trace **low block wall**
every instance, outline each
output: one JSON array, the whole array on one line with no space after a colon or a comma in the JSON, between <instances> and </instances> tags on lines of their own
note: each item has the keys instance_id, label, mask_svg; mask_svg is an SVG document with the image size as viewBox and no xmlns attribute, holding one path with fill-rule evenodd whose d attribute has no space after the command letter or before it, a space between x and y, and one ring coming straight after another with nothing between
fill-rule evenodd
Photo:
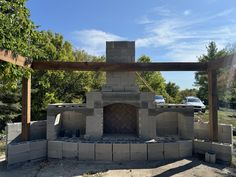
<instances>
[{"instance_id":1,"label":"low block wall","mask_svg":"<svg viewBox=\"0 0 236 177\"><path fill-rule=\"evenodd\" d=\"M179 141L168 143L121 143L117 144L107 143L84 143L78 142L80 143L61 141L48 141L48 158L62 159L63 158L72 158L77 159L83 161L89 160L104 161L136 161L157 160L176 159L190 157L192 156L192 140L182 140L184 141Z\"/></svg>"},{"instance_id":2,"label":"low block wall","mask_svg":"<svg viewBox=\"0 0 236 177\"><path fill-rule=\"evenodd\" d=\"M232 144L233 138L233 129L232 125L224 124L218 124L218 141L221 143L227 143ZM205 140L209 140L209 127L207 122L195 122L194 125L194 138L199 139Z\"/></svg>"},{"instance_id":3,"label":"low block wall","mask_svg":"<svg viewBox=\"0 0 236 177\"><path fill-rule=\"evenodd\" d=\"M12 143L7 145L6 159L8 165L11 165L24 162L30 161L34 161L39 160L46 159L47 155L47 140L36 140L34 141L30 141L18 143Z\"/></svg>"},{"instance_id":4,"label":"low block wall","mask_svg":"<svg viewBox=\"0 0 236 177\"><path fill-rule=\"evenodd\" d=\"M205 155L206 151L207 152L215 153L216 155L216 159L224 162L231 163L232 157L233 145L231 144L227 144L212 142L210 142L202 140L195 139L194 142L194 153L196 154L200 154Z\"/></svg>"},{"instance_id":5,"label":"low block wall","mask_svg":"<svg viewBox=\"0 0 236 177\"><path fill-rule=\"evenodd\" d=\"M30 124L30 140L45 139L46 139L46 120L41 120L43 121L32 121ZM21 132L22 124L20 123L8 123L6 127L7 143L8 144L13 143L17 143L21 142Z\"/></svg>"}]
</instances>

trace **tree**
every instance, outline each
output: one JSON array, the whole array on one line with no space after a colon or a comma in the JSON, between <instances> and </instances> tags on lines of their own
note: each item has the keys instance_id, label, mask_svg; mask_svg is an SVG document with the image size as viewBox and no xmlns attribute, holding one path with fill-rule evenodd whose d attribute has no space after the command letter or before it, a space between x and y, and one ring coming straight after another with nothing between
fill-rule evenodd
<instances>
[{"instance_id":1,"label":"tree","mask_svg":"<svg viewBox=\"0 0 236 177\"><path fill-rule=\"evenodd\" d=\"M8 63L0 62L0 108L1 112L0 121L0 132L7 121L19 121L21 117L21 79L23 75L26 76L32 71L32 120L46 119L46 109L48 104L59 102L83 102L85 99L85 93L91 90L100 88L105 79L103 72L84 72L44 71L34 71L26 70ZM74 51L72 45L67 41L65 41L61 35L50 31L38 31L35 25L30 19L30 15L29 11L25 6L26 0L18 0L12 1L0 0L0 49L5 49L13 51L16 55L19 54L26 57L33 58L33 60L48 60L71 61L105 61L104 57L95 57L89 55L83 51Z\"/></svg>"},{"instance_id":2,"label":"tree","mask_svg":"<svg viewBox=\"0 0 236 177\"><path fill-rule=\"evenodd\" d=\"M176 98L178 96L179 90L180 89L179 86L178 87L175 83L169 82L166 84L166 91L171 97Z\"/></svg>"},{"instance_id":3,"label":"tree","mask_svg":"<svg viewBox=\"0 0 236 177\"><path fill-rule=\"evenodd\" d=\"M15 55L20 54L27 57L31 57L35 53L35 49L32 39L35 34L35 27L34 23L30 20L29 15L30 17L29 10L25 6L25 0L17 0L11 1L5 0L1 0L0 3L0 49L5 49L13 51ZM21 95L21 79L23 75L27 77L29 74L30 70L26 70L11 64L4 62L0 62L0 108L1 112L0 119L0 131L4 126L7 121L20 119L21 107L20 101Z\"/></svg>"},{"instance_id":4,"label":"tree","mask_svg":"<svg viewBox=\"0 0 236 177\"><path fill-rule=\"evenodd\" d=\"M195 84L198 88L199 86L199 92L198 90L197 96L202 100L204 100L207 104L208 102L208 84L207 73L203 71L200 71L195 73ZM201 62L206 62L214 60L220 57L226 56L228 54L226 50L224 49L222 50L218 50L218 49L215 42L210 42L206 48L207 49L207 53L206 55L204 54L198 58L198 61Z\"/></svg>"},{"instance_id":5,"label":"tree","mask_svg":"<svg viewBox=\"0 0 236 177\"><path fill-rule=\"evenodd\" d=\"M166 91L166 87L165 80L159 71L145 71L143 72L139 72L139 74L153 90L154 90L155 94L159 95L163 95L166 100L166 102L171 103L172 103L175 101ZM138 78L137 83L139 87L140 91L151 91L143 81L139 81L141 80L139 79ZM138 62L143 63L150 63L151 61L150 57L143 55L138 60Z\"/></svg>"}]
</instances>

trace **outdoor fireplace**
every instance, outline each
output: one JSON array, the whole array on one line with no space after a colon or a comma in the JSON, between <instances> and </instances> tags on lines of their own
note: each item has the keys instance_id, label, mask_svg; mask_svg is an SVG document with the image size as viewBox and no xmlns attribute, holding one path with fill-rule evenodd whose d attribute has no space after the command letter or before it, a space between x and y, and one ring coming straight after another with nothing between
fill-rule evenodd
<instances>
[{"instance_id":1,"label":"outdoor fireplace","mask_svg":"<svg viewBox=\"0 0 236 177\"><path fill-rule=\"evenodd\" d=\"M110 71L106 73L106 83L100 91L86 93L86 104L82 105L75 104L49 105L47 117L47 139L52 140L56 139L60 136L60 132L64 131L67 139L66 133L71 135L67 138L74 137L78 137L87 141L102 140L116 140L119 136L122 140L128 138L132 139L145 140L155 139L158 137L164 137L173 136L178 137L181 139L192 139L193 133L191 128L193 125L193 111L192 107L188 107L181 105L156 105L154 102L154 98L155 94L151 92L140 92L136 84L136 76L135 72L124 71L124 72ZM106 42L106 63L135 63L135 42L119 41L117 42Z\"/></svg>"},{"instance_id":2,"label":"outdoor fireplace","mask_svg":"<svg viewBox=\"0 0 236 177\"><path fill-rule=\"evenodd\" d=\"M103 134L122 134L137 135L138 133L138 111L136 107L132 105L121 103L116 103L104 107L103 112L103 123L104 121L103 128Z\"/></svg>"}]
</instances>

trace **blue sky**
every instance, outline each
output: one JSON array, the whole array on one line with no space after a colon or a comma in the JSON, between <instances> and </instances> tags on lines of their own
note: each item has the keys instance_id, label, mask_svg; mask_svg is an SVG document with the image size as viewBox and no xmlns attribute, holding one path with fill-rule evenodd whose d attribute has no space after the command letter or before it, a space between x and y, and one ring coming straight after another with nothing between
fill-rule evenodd
<instances>
[{"instance_id":1,"label":"blue sky","mask_svg":"<svg viewBox=\"0 0 236 177\"><path fill-rule=\"evenodd\" d=\"M144 54L150 56L154 62L193 61L197 61L197 56L206 53L206 45L213 40L217 43L219 50L228 45L236 42L236 0L200 0L196 1L184 0L121 0L117 1L113 0L68 0L28 0L27 5L31 12L31 18L36 25L40 25L40 30L50 30L62 34L66 40L70 41L76 49L82 49L93 55L105 55L105 40L132 40L136 41L136 59ZM193 87L194 79L194 72L161 72L166 80L174 82L183 89Z\"/></svg>"}]
</instances>

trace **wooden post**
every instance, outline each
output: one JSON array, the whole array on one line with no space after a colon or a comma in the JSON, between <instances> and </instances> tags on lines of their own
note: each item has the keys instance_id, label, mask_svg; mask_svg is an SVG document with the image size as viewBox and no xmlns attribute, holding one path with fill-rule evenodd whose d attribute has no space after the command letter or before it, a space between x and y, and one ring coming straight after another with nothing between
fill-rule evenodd
<instances>
[{"instance_id":1,"label":"wooden post","mask_svg":"<svg viewBox=\"0 0 236 177\"><path fill-rule=\"evenodd\" d=\"M30 78L27 78L23 77L22 80L22 135L22 140L25 141L29 140L30 136L30 130L31 112L31 76L28 77Z\"/></svg>"},{"instance_id":2,"label":"wooden post","mask_svg":"<svg viewBox=\"0 0 236 177\"><path fill-rule=\"evenodd\" d=\"M212 69L208 70L208 96L209 114L209 137L211 141L217 141L218 139L218 112L217 114L218 109L218 105L217 100L218 102L217 95L217 75L216 70L210 70Z\"/></svg>"}]
</instances>

